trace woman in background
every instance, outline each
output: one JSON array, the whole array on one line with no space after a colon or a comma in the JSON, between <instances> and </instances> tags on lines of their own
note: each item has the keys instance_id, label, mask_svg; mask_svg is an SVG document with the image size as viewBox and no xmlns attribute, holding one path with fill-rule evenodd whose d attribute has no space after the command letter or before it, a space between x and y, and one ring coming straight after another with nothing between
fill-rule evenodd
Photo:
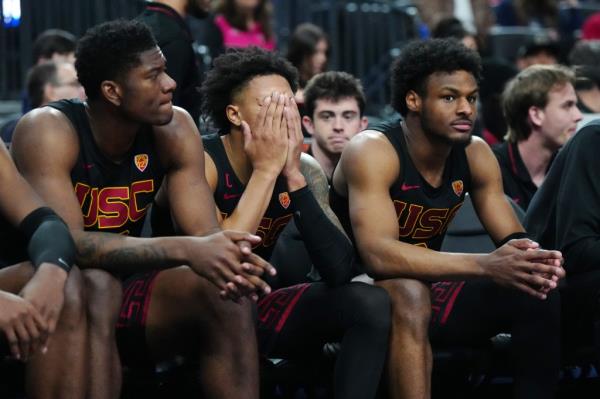
<instances>
[{"instance_id":1,"label":"woman in background","mask_svg":"<svg viewBox=\"0 0 600 399\"><path fill-rule=\"evenodd\" d=\"M304 103L303 90L307 82L315 75L325 71L329 52L329 45L327 37L323 30L319 27L310 23L304 23L297 26L292 35L289 42L287 54L287 59L298 69L299 75L299 88L295 96L296 102L300 105Z\"/></svg>"},{"instance_id":2,"label":"woman in background","mask_svg":"<svg viewBox=\"0 0 600 399\"><path fill-rule=\"evenodd\" d=\"M272 6L270 0L221 0L218 4L216 10L217 13L214 20L222 35L224 48L239 48L255 46L268 50L275 50L275 42L271 18L272 18L271 12Z\"/></svg>"}]
</instances>

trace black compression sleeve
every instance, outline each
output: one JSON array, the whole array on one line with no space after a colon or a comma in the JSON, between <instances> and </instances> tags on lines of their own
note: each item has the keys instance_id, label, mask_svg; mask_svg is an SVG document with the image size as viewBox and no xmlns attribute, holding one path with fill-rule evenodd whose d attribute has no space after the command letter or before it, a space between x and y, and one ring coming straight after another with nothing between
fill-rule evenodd
<instances>
[{"instance_id":1,"label":"black compression sleeve","mask_svg":"<svg viewBox=\"0 0 600 399\"><path fill-rule=\"evenodd\" d=\"M509 241L514 239L531 238L529 234L525 232L515 232L510 234L504 238L498 243L497 242L497 247L500 247L505 244Z\"/></svg>"},{"instance_id":2,"label":"black compression sleeve","mask_svg":"<svg viewBox=\"0 0 600 399\"><path fill-rule=\"evenodd\" d=\"M290 193L291 201L294 211L294 219L309 254L311 261L325 282L331 286L338 286L347 282L352 278L352 267L354 259L354 251L350 242L338 228L327 217L307 185L299 190Z\"/></svg>"},{"instance_id":3,"label":"black compression sleeve","mask_svg":"<svg viewBox=\"0 0 600 399\"><path fill-rule=\"evenodd\" d=\"M53 211L49 208L45 207L41 207L36 209L24 218L19 227L28 241L28 251L29 257L35 268L39 267L42 263L47 262L51 263L69 272L75 260L75 245L71 236L68 228L61 218Z\"/></svg>"}]
</instances>

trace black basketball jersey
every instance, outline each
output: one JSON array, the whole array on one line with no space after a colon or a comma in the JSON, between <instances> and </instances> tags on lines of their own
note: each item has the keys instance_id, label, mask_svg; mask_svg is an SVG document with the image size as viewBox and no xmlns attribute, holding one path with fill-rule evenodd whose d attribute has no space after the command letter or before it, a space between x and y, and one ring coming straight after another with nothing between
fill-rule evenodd
<instances>
[{"instance_id":1,"label":"black basketball jersey","mask_svg":"<svg viewBox=\"0 0 600 399\"><path fill-rule=\"evenodd\" d=\"M216 189L214 193L214 200L224 219L233 213L246 186L237 178L228 158L220 136L216 135L203 136L204 149L209 154L216 166L218 178ZM278 177L268 206L255 234L262 238L262 242L253 248L255 253L266 259L270 258L276 242L282 230L293 217L291 201L284 178Z\"/></svg>"},{"instance_id":2,"label":"black basketball jersey","mask_svg":"<svg viewBox=\"0 0 600 399\"><path fill-rule=\"evenodd\" d=\"M398 220L399 234L400 241L433 249L439 251L448 225L464 201L465 194L469 191L471 184L471 177L465 150L465 145L458 144L453 147L446 161L441 185L437 188L433 187L422 177L413 163L408 151L404 135L399 120L391 123L383 123L370 129L382 132L393 146L400 160L401 172L397 179L390 188L390 196L393 201ZM340 195L332 188L330 192L330 200L332 208L338 216L348 233L352 233L349 217L348 200Z\"/></svg>"},{"instance_id":3,"label":"black basketball jersey","mask_svg":"<svg viewBox=\"0 0 600 399\"><path fill-rule=\"evenodd\" d=\"M146 213L163 179L164 171L156 152L153 133L150 126L144 126L137 134L133 144L122 161L118 163L111 161L101 153L94 140L84 104L78 100L62 100L48 105L64 113L77 131L80 149L77 161L71 172L72 184L83 214L85 230L107 232L139 236L141 231Z\"/></svg>"}]
</instances>

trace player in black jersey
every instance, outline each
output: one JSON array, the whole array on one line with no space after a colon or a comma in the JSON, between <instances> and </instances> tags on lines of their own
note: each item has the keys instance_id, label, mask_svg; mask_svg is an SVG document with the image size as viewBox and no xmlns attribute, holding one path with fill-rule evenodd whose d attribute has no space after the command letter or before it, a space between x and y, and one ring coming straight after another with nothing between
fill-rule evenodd
<instances>
[{"instance_id":1,"label":"player in black jersey","mask_svg":"<svg viewBox=\"0 0 600 399\"><path fill-rule=\"evenodd\" d=\"M75 255L75 248L67 227L61 219L41 201L17 171L5 147L0 146L0 236L0 357L4 358L9 350L12 357L26 363L26 392L29 398L83 398L85 393L85 348L86 330L85 325L83 283L79 270L72 267ZM7 381L0 381L0 392L4 389ZM75 380L64 379L66 375ZM11 227L18 226L18 230Z\"/></svg>"},{"instance_id":2,"label":"player in black jersey","mask_svg":"<svg viewBox=\"0 0 600 399\"><path fill-rule=\"evenodd\" d=\"M297 70L279 55L256 48L227 52L215 60L213 68L207 75L202 88L204 110L221 130L223 135L205 139L206 162L205 169L208 183L212 190L223 227L255 233L264 239L255 250L265 258L269 257L282 229L293 217L302 236L311 260L325 281L282 288L261 297L258 302L258 336L260 353L269 356L286 358L319 354L325 342L341 342L341 349L337 358L334 382L334 397L339 398L374 398L387 352L389 320L389 301L384 290L361 283L350 283L353 261L353 248L327 203L328 181L315 159L301 152L303 138L299 113L293 97L297 84Z\"/></svg>"},{"instance_id":3,"label":"player in black jersey","mask_svg":"<svg viewBox=\"0 0 600 399\"><path fill-rule=\"evenodd\" d=\"M393 398L426 398L430 396L431 351L428 336L435 343L468 344L486 340L500 332L512 332L515 384L515 396L521 398L547 398L552 396L558 375L559 346L557 281L563 274L560 252L541 250L537 244L527 239L509 239L524 236L524 230L504 197L498 165L489 147L480 139L471 136L476 110L480 64L478 54L453 41L440 39L409 44L395 62L392 71L392 105L405 119L360 133L348 144L334 173L331 197L332 207L353 236L367 273L390 294L392 301L392 329L388 367L390 393ZM438 252L446 228L468 191L482 223L500 248L489 254L453 254Z\"/></svg>"},{"instance_id":4,"label":"player in black jersey","mask_svg":"<svg viewBox=\"0 0 600 399\"><path fill-rule=\"evenodd\" d=\"M117 398L120 390L120 368L115 343L115 325L117 319L125 337L138 333L123 348L124 361L132 363L131 352L151 360L169 359L177 354L200 362L202 385L205 397L258 398L257 355L250 301L244 297L270 291L258 275L275 272L271 266L250 251L250 245L259 242L258 237L238 232L221 232L214 211L214 203L203 173L204 161L200 136L188 113L170 104L175 83L167 74L165 60L147 26L137 21L114 21L92 27L78 43L76 68L87 95L87 102L65 101L33 111L24 117L17 128L12 149L18 167L37 191L68 223L77 248L77 264L84 269L88 302L90 363L88 395L92 398ZM163 238L137 238L147 207L162 183L170 200L172 215L185 236ZM121 285L111 274L127 277L124 298L121 306Z\"/></svg>"}]
</instances>

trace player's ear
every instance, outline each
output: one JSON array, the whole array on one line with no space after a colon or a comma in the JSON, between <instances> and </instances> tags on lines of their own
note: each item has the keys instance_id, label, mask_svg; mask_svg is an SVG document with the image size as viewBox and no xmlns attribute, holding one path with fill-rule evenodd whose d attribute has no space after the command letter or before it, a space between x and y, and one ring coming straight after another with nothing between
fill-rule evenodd
<instances>
[{"instance_id":1,"label":"player's ear","mask_svg":"<svg viewBox=\"0 0 600 399\"><path fill-rule=\"evenodd\" d=\"M362 115L360 122L360 129L361 131L367 129L369 121L367 117L363 116Z\"/></svg>"},{"instance_id":2,"label":"player's ear","mask_svg":"<svg viewBox=\"0 0 600 399\"><path fill-rule=\"evenodd\" d=\"M421 107L421 97L413 90L409 90L406 94L405 100L408 109L413 112L419 112Z\"/></svg>"},{"instance_id":3,"label":"player's ear","mask_svg":"<svg viewBox=\"0 0 600 399\"><path fill-rule=\"evenodd\" d=\"M241 123L243 119L240 113L238 106L237 106L230 104L226 106L226 115L230 123L237 127L241 126Z\"/></svg>"},{"instance_id":4,"label":"player's ear","mask_svg":"<svg viewBox=\"0 0 600 399\"><path fill-rule=\"evenodd\" d=\"M531 106L528 110L528 118L531 124L535 126L541 126L542 123L544 118L545 114L543 109L535 106Z\"/></svg>"},{"instance_id":5,"label":"player's ear","mask_svg":"<svg viewBox=\"0 0 600 399\"><path fill-rule=\"evenodd\" d=\"M308 116L306 115L302 117L302 124L305 129L311 136L314 135L315 130L314 125L312 119Z\"/></svg>"},{"instance_id":6,"label":"player's ear","mask_svg":"<svg viewBox=\"0 0 600 399\"><path fill-rule=\"evenodd\" d=\"M116 106L120 106L122 101L122 94L123 90L121 86L117 82L110 80L106 80L101 83L101 87L100 87L102 95L111 103Z\"/></svg>"}]
</instances>

